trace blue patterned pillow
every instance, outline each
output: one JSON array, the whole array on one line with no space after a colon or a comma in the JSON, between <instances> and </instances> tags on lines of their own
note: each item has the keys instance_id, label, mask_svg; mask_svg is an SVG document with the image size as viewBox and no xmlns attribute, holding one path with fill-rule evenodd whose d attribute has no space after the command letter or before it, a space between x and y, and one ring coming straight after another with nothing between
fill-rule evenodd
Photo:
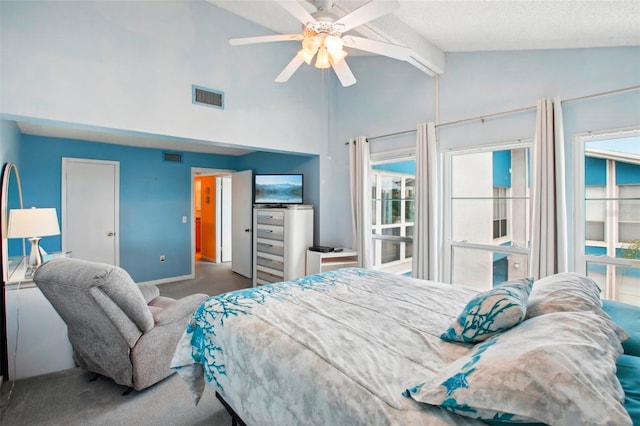
<instances>
[{"instance_id":1,"label":"blue patterned pillow","mask_svg":"<svg viewBox=\"0 0 640 426\"><path fill-rule=\"evenodd\" d=\"M530 278L525 278L504 283L488 291L479 294L471 299L448 330L440 336L444 341L472 343L483 341L496 334L504 331L520 323L525 317L528 298L534 281Z\"/></svg>"},{"instance_id":2,"label":"blue patterned pillow","mask_svg":"<svg viewBox=\"0 0 640 426\"><path fill-rule=\"evenodd\" d=\"M616 330L616 325L609 319L592 312L556 312L525 320L515 327L474 346L470 352L426 378L424 382L406 390L404 395L422 403L439 407L460 415L477 419L516 423L541 423L551 425L619 425L631 426L632 422L623 405L625 393L616 376L616 361L623 352Z\"/></svg>"}]
</instances>

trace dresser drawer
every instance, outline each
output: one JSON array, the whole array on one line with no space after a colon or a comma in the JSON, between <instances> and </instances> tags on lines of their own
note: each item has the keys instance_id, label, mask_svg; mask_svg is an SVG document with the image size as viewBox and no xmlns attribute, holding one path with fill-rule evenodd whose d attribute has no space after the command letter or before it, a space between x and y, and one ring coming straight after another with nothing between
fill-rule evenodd
<instances>
[{"instance_id":1,"label":"dresser drawer","mask_svg":"<svg viewBox=\"0 0 640 426\"><path fill-rule=\"evenodd\" d=\"M262 285L272 283L279 282L283 281L283 277L258 269L257 272L257 282Z\"/></svg>"},{"instance_id":2,"label":"dresser drawer","mask_svg":"<svg viewBox=\"0 0 640 426\"><path fill-rule=\"evenodd\" d=\"M282 226L268 225L258 225L257 230L257 238L272 239L270 240L284 241L284 229Z\"/></svg>"},{"instance_id":3,"label":"dresser drawer","mask_svg":"<svg viewBox=\"0 0 640 426\"><path fill-rule=\"evenodd\" d=\"M256 220L258 224L275 225L284 226L284 212L280 211L258 211L256 214Z\"/></svg>"},{"instance_id":4,"label":"dresser drawer","mask_svg":"<svg viewBox=\"0 0 640 426\"><path fill-rule=\"evenodd\" d=\"M284 256L284 248L282 244L278 245L270 244L262 242L258 242L257 245L257 249L258 255L261 253L268 253L274 255L280 256Z\"/></svg>"},{"instance_id":5,"label":"dresser drawer","mask_svg":"<svg viewBox=\"0 0 640 426\"><path fill-rule=\"evenodd\" d=\"M284 262L281 260L276 260L271 258L260 256L260 253L257 253L256 260L258 267L261 266L270 270L281 272L284 271Z\"/></svg>"}]
</instances>

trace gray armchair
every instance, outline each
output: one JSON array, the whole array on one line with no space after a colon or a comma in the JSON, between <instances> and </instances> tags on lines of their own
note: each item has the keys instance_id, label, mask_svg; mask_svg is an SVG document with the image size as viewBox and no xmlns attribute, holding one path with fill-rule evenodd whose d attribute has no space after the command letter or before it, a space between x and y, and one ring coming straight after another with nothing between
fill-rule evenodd
<instances>
[{"instance_id":1,"label":"gray armchair","mask_svg":"<svg viewBox=\"0 0 640 426\"><path fill-rule=\"evenodd\" d=\"M115 266L69 258L58 258L45 263L34 273L34 281L68 326L68 338L73 348L73 360L83 369L109 377L119 384L140 390L154 384L173 373L169 366L178 342L192 314L208 295L194 294L178 300L160 296L156 285L137 285L125 270Z\"/></svg>"}]
</instances>

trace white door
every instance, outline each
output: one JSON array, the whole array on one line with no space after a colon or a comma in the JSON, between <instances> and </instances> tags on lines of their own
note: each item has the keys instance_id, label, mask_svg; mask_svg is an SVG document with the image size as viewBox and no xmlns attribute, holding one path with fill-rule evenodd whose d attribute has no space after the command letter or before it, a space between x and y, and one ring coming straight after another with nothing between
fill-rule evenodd
<instances>
[{"instance_id":1,"label":"white door","mask_svg":"<svg viewBox=\"0 0 640 426\"><path fill-rule=\"evenodd\" d=\"M62 223L62 247L64 251L71 251L71 257L115 265L119 265L119 223L118 219L119 203L119 162L68 158L62 158L62 201L61 205Z\"/></svg>"},{"instance_id":2,"label":"white door","mask_svg":"<svg viewBox=\"0 0 640 426\"><path fill-rule=\"evenodd\" d=\"M251 170L232 173L231 189L232 197L232 271L244 276L248 278L252 278L252 223L253 219L252 206L252 198L253 174Z\"/></svg>"},{"instance_id":3,"label":"white door","mask_svg":"<svg viewBox=\"0 0 640 426\"><path fill-rule=\"evenodd\" d=\"M220 257L222 262L228 262L232 260L232 191L232 180L231 176L226 176L221 178L221 186L222 190L221 199L221 231L220 235L221 245L221 255Z\"/></svg>"}]
</instances>

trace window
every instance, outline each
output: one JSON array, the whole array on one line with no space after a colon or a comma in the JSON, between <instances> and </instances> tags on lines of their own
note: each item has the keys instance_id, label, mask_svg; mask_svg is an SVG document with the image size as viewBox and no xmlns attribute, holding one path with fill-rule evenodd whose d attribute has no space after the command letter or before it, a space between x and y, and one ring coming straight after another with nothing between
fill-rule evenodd
<instances>
[{"instance_id":1,"label":"window","mask_svg":"<svg viewBox=\"0 0 640 426\"><path fill-rule=\"evenodd\" d=\"M499 187L494 187L493 192L494 203L493 208L493 238L498 239L507 236L507 208L508 204L507 197L507 188Z\"/></svg>"},{"instance_id":2,"label":"window","mask_svg":"<svg viewBox=\"0 0 640 426\"><path fill-rule=\"evenodd\" d=\"M390 272L403 274L412 272L412 245L415 204L415 160L405 158L372 162L371 170L372 210L373 267Z\"/></svg>"},{"instance_id":3,"label":"window","mask_svg":"<svg viewBox=\"0 0 640 426\"><path fill-rule=\"evenodd\" d=\"M576 218L574 230L575 236L576 270L593 278L603 290L603 297L627 303L640 305L640 129L631 129L578 136L575 160L575 194Z\"/></svg>"},{"instance_id":4,"label":"window","mask_svg":"<svg viewBox=\"0 0 640 426\"><path fill-rule=\"evenodd\" d=\"M505 281L527 276L529 250L529 142L508 144L486 148L448 152L445 157L444 172L445 194L444 198L445 208L444 216L445 228L444 279L449 282L485 290Z\"/></svg>"}]
</instances>

